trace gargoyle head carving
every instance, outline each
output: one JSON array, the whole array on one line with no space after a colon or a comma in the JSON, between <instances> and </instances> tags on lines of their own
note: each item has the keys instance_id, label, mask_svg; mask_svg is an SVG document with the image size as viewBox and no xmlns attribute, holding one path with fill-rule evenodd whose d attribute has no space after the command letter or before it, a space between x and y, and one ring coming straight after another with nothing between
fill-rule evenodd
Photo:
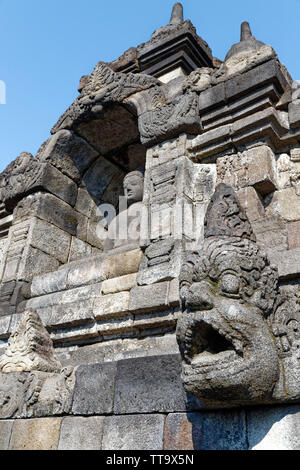
<instances>
[{"instance_id":1,"label":"gargoyle head carving","mask_svg":"<svg viewBox=\"0 0 300 470\"><path fill-rule=\"evenodd\" d=\"M177 335L183 362L183 372L182 376L185 388L188 392L197 397L208 407L228 407L253 403L260 403L272 401L273 392L280 375L280 365L277 346L269 320L274 308L275 299L278 295L278 276L277 269L270 265L265 254L257 245L250 224L241 208L232 188L222 184L217 189L208 209L205 224L205 242L200 252L186 252L180 276L180 291L183 313L178 322Z\"/></svg>"}]
</instances>

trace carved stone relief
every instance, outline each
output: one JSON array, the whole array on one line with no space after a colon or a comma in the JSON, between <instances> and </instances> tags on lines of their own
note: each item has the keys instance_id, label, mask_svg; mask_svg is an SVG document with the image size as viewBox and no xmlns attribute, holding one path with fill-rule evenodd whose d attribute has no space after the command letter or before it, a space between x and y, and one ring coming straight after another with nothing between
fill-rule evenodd
<instances>
[{"instance_id":1,"label":"carved stone relief","mask_svg":"<svg viewBox=\"0 0 300 470\"><path fill-rule=\"evenodd\" d=\"M36 311L34 310L28 310L23 313L20 321L11 335L8 342L8 346L4 354L0 360L0 371L4 373L37 371L50 372L59 372L62 368L61 364L55 359L52 341L46 329L43 325Z\"/></svg>"},{"instance_id":2,"label":"carved stone relief","mask_svg":"<svg viewBox=\"0 0 300 470\"><path fill-rule=\"evenodd\" d=\"M185 253L180 276L180 293L183 312L178 322L177 333L183 364L182 380L187 391L201 400L204 406L215 408L229 407L259 403L288 402L300 398L299 369L300 365L299 352L299 296L286 294L283 298L279 292L277 268L270 264L266 255L257 245L250 225L231 187L221 184L217 188L207 212L205 224L205 240L201 251Z\"/></svg>"}]
</instances>

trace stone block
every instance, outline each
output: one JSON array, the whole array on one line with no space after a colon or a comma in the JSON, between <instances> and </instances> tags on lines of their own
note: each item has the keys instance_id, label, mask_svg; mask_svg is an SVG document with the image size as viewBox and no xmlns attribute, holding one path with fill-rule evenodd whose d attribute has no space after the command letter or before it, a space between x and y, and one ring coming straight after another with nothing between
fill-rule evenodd
<instances>
[{"instance_id":1,"label":"stone block","mask_svg":"<svg viewBox=\"0 0 300 470\"><path fill-rule=\"evenodd\" d=\"M137 273L143 256L143 252L139 249L134 250L109 256L105 260L103 264L103 272L104 280L127 275Z\"/></svg>"},{"instance_id":2,"label":"stone block","mask_svg":"<svg viewBox=\"0 0 300 470\"><path fill-rule=\"evenodd\" d=\"M295 221L297 222L291 222L287 225L288 235L288 246L289 250L292 250L296 248L300 248L300 221Z\"/></svg>"},{"instance_id":3,"label":"stone block","mask_svg":"<svg viewBox=\"0 0 300 470\"><path fill-rule=\"evenodd\" d=\"M68 261L70 262L82 259L92 255L92 246L87 243L77 238L73 237L72 238L71 246L70 248L69 259Z\"/></svg>"},{"instance_id":4,"label":"stone block","mask_svg":"<svg viewBox=\"0 0 300 470\"><path fill-rule=\"evenodd\" d=\"M300 450L300 415L299 406L295 405L296 406L282 406L263 408L247 411L248 434L249 448L252 450Z\"/></svg>"},{"instance_id":5,"label":"stone block","mask_svg":"<svg viewBox=\"0 0 300 470\"><path fill-rule=\"evenodd\" d=\"M165 419L163 415L154 414L150 415L137 414L132 416L113 416L105 418L102 450L128 450L132 451L143 450L149 450L154 451L159 450L163 450L163 437L164 421Z\"/></svg>"},{"instance_id":6,"label":"stone block","mask_svg":"<svg viewBox=\"0 0 300 470\"><path fill-rule=\"evenodd\" d=\"M167 309L169 305L169 294L170 282L163 282L157 284L146 286L138 286L133 288L130 293L129 311L136 314L150 311L161 310Z\"/></svg>"},{"instance_id":7,"label":"stone block","mask_svg":"<svg viewBox=\"0 0 300 470\"><path fill-rule=\"evenodd\" d=\"M46 164L42 179L41 186L47 191L48 191L64 201L74 208L77 196L77 185L69 178L63 174L52 165Z\"/></svg>"},{"instance_id":8,"label":"stone block","mask_svg":"<svg viewBox=\"0 0 300 470\"><path fill-rule=\"evenodd\" d=\"M242 207L245 211L248 218L250 222L260 219L264 216L265 212L264 207L262 201L257 192L253 187L248 187L240 189L237 193L237 196Z\"/></svg>"},{"instance_id":9,"label":"stone block","mask_svg":"<svg viewBox=\"0 0 300 470\"><path fill-rule=\"evenodd\" d=\"M289 110L288 108L289 116L289 121L292 129L300 127L300 99L298 99L293 102L289 104Z\"/></svg>"},{"instance_id":10,"label":"stone block","mask_svg":"<svg viewBox=\"0 0 300 470\"><path fill-rule=\"evenodd\" d=\"M42 274L57 270L60 265L59 261L55 258L47 254L42 251L31 246L30 245L25 255L22 259L19 267L18 274L18 279L25 281L31 281L32 278L39 274Z\"/></svg>"},{"instance_id":11,"label":"stone block","mask_svg":"<svg viewBox=\"0 0 300 470\"><path fill-rule=\"evenodd\" d=\"M118 169L115 165L104 158L100 156L90 167L84 175L83 182L89 194L95 199L100 202L101 198L107 187L115 176L120 173Z\"/></svg>"},{"instance_id":12,"label":"stone block","mask_svg":"<svg viewBox=\"0 0 300 470\"><path fill-rule=\"evenodd\" d=\"M278 268L279 274L279 278L282 280L287 279L291 279L300 276L300 247L295 249L282 251L275 251L269 252L269 258L272 264L275 264Z\"/></svg>"},{"instance_id":13,"label":"stone block","mask_svg":"<svg viewBox=\"0 0 300 470\"><path fill-rule=\"evenodd\" d=\"M153 147L147 151L146 164L146 169L149 169L155 166L160 165L169 161L180 157L186 155L186 142L187 138L186 134L182 134L177 138L169 140L158 145Z\"/></svg>"},{"instance_id":14,"label":"stone block","mask_svg":"<svg viewBox=\"0 0 300 470\"><path fill-rule=\"evenodd\" d=\"M287 229L286 222L281 217L275 216L268 216L252 222L252 227L258 244L262 247L268 250L276 250L280 251L288 248L287 241Z\"/></svg>"},{"instance_id":15,"label":"stone block","mask_svg":"<svg viewBox=\"0 0 300 470\"><path fill-rule=\"evenodd\" d=\"M247 186L252 186L256 189L258 193L264 196L274 191L278 187L277 178L275 156L271 149L267 146L260 146L248 150L244 153L247 164Z\"/></svg>"},{"instance_id":16,"label":"stone block","mask_svg":"<svg viewBox=\"0 0 300 470\"><path fill-rule=\"evenodd\" d=\"M102 294L104 295L117 293L125 291L130 291L137 283L137 273L127 275L107 280L102 283Z\"/></svg>"},{"instance_id":17,"label":"stone block","mask_svg":"<svg viewBox=\"0 0 300 470\"><path fill-rule=\"evenodd\" d=\"M125 335L134 330L134 323L133 316L127 315L121 318L115 318L111 320L99 321L97 323L97 330L101 336L112 336L119 335L120 339Z\"/></svg>"},{"instance_id":18,"label":"stone block","mask_svg":"<svg viewBox=\"0 0 300 470\"><path fill-rule=\"evenodd\" d=\"M247 442L245 413L242 411L220 411L216 412L192 413L184 413L180 414L176 413L168 415L165 426L165 433L164 446L165 450L247 450Z\"/></svg>"},{"instance_id":19,"label":"stone block","mask_svg":"<svg viewBox=\"0 0 300 470\"><path fill-rule=\"evenodd\" d=\"M75 208L77 211L88 217L90 217L92 213L93 209L94 211L96 207L96 205L94 201L91 197L86 188L79 188L78 190L78 194L76 203Z\"/></svg>"},{"instance_id":20,"label":"stone block","mask_svg":"<svg viewBox=\"0 0 300 470\"><path fill-rule=\"evenodd\" d=\"M111 294L103 296L98 299L94 300L93 312L97 320L105 319L114 318L121 316L129 312L129 299L130 295L129 292L120 292L122 293Z\"/></svg>"},{"instance_id":21,"label":"stone block","mask_svg":"<svg viewBox=\"0 0 300 470\"><path fill-rule=\"evenodd\" d=\"M49 162L59 170L70 178L77 182L80 181L81 176L84 172L96 158L98 154L86 141L72 133L70 130L61 130L55 134L42 145L38 152L38 155L41 161Z\"/></svg>"},{"instance_id":22,"label":"stone block","mask_svg":"<svg viewBox=\"0 0 300 470\"><path fill-rule=\"evenodd\" d=\"M85 416L90 415L96 415L111 414L113 410L114 394L116 371L116 363L107 363L103 364L83 365L77 369L74 396L72 410L73 414Z\"/></svg>"},{"instance_id":23,"label":"stone block","mask_svg":"<svg viewBox=\"0 0 300 470\"><path fill-rule=\"evenodd\" d=\"M300 162L300 149L298 146L297 148L291 149L290 153L291 157L291 161L296 163L299 162Z\"/></svg>"},{"instance_id":24,"label":"stone block","mask_svg":"<svg viewBox=\"0 0 300 470\"><path fill-rule=\"evenodd\" d=\"M34 297L43 296L41 295L49 294L67 289L67 279L68 271L61 269L56 270L56 271L42 275L39 275L33 278L31 285L31 296Z\"/></svg>"},{"instance_id":25,"label":"stone block","mask_svg":"<svg viewBox=\"0 0 300 470\"><path fill-rule=\"evenodd\" d=\"M177 279L175 279L171 281L169 285L169 290L168 303L170 306L171 307L175 307L179 306L180 302L179 284L179 280Z\"/></svg>"},{"instance_id":26,"label":"stone block","mask_svg":"<svg viewBox=\"0 0 300 470\"><path fill-rule=\"evenodd\" d=\"M4 451L8 450L11 436L12 429L14 421L10 420L2 420L4 421L0 421L0 451Z\"/></svg>"},{"instance_id":27,"label":"stone block","mask_svg":"<svg viewBox=\"0 0 300 470\"><path fill-rule=\"evenodd\" d=\"M167 356L144 357L120 361L118 365L115 389L115 401L114 410L115 414L153 413L158 412L164 412L185 411L185 394L181 380L181 365L180 356L176 355L165 355Z\"/></svg>"},{"instance_id":28,"label":"stone block","mask_svg":"<svg viewBox=\"0 0 300 470\"><path fill-rule=\"evenodd\" d=\"M293 221L300 220L300 198L296 193L295 188L288 188L275 192L270 203L268 207L268 213L274 215L278 215L287 220L288 221Z\"/></svg>"},{"instance_id":29,"label":"stone block","mask_svg":"<svg viewBox=\"0 0 300 470\"><path fill-rule=\"evenodd\" d=\"M14 224L28 218L36 216L54 225L64 231L74 236L77 234L78 219L77 217L78 213L74 210L66 203L52 194L37 193L29 195L18 204L14 212Z\"/></svg>"},{"instance_id":30,"label":"stone block","mask_svg":"<svg viewBox=\"0 0 300 470\"><path fill-rule=\"evenodd\" d=\"M89 323L94 320L92 305L92 300L85 300L66 304L58 305L53 306L51 310L51 314L48 320L47 326L51 326L51 328L60 328L80 325Z\"/></svg>"},{"instance_id":31,"label":"stone block","mask_svg":"<svg viewBox=\"0 0 300 470\"><path fill-rule=\"evenodd\" d=\"M101 450L102 448L103 427L104 423L104 417L91 417L87 418L75 417L67 417L62 420L60 438L58 446L58 450Z\"/></svg>"},{"instance_id":32,"label":"stone block","mask_svg":"<svg viewBox=\"0 0 300 470\"><path fill-rule=\"evenodd\" d=\"M131 251L109 256L100 256L102 255L92 257L87 260L74 263L69 267L68 284L71 287L77 287L83 285L97 282L138 272L139 267L143 254L141 249Z\"/></svg>"},{"instance_id":33,"label":"stone block","mask_svg":"<svg viewBox=\"0 0 300 470\"><path fill-rule=\"evenodd\" d=\"M11 315L8 315L4 316L0 316L0 339L4 339L8 337L10 328L11 319Z\"/></svg>"},{"instance_id":34,"label":"stone block","mask_svg":"<svg viewBox=\"0 0 300 470\"><path fill-rule=\"evenodd\" d=\"M71 239L71 235L51 224L45 221L35 218L35 221L32 227L28 241L33 247L38 249L55 258L62 263L67 263L70 247Z\"/></svg>"},{"instance_id":35,"label":"stone block","mask_svg":"<svg viewBox=\"0 0 300 470\"><path fill-rule=\"evenodd\" d=\"M260 85L261 86L270 83L276 83L278 87L282 90L286 87L286 81L278 65L276 60L272 59L256 67L225 82L225 91L227 99L235 97L236 98L243 95L256 88Z\"/></svg>"},{"instance_id":36,"label":"stone block","mask_svg":"<svg viewBox=\"0 0 300 470\"><path fill-rule=\"evenodd\" d=\"M59 439L62 418L43 418L42 419L24 420L19 420L14 422L11 438L9 446L9 450L57 450Z\"/></svg>"},{"instance_id":37,"label":"stone block","mask_svg":"<svg viewBox=\"0 0 300 470\"><path fill-rule=\"evenodd\" d=\"M204 91L200 94L199 99L199 107L200 113L209 109L217 105L224 103L226 100L225 90L225 86L224 83L221 83Z\"/></svg>"},{"instance_id":38,"label":"stone block","mask_svg":"<svg viewBox=\"0 0 300 470\"><path fill-rule=\"evenodd\" d=\"M265 145L252 148L246 151L232 156L220 157L217 161L217 165L218 181L233 186L236 190L243 188L250 187L254 187L260 195L265 196L275 190L278 186L277 178L278 180L276 165L275 156L271 149Z\"/></svg>"}]
</instances>

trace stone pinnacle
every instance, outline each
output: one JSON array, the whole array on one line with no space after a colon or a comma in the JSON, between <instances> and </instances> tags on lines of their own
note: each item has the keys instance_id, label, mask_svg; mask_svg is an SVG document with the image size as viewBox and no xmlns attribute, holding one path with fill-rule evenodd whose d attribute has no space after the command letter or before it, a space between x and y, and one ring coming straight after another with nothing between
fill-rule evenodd
<instances>
[{"instance_id":1,"label":"stone pinnacle","mask_svg":"<svg viewBox=\"0 0 300 470\"><path fill-rule=\"evenodd\" d=\"M169 24L173 25L180 24L183 22L183 7L181 3L177 2L173 7L171 18Z\"/></svg>"},{"instance_id":2,"label":"stone pinnacle","mask_svg":"<svg viewBox=\"0 0 300 470\"><path fill-rule=\"evenodd\" d=\"M248 22L243 22L241 25L241 41L245 41L250 39L254 39L253 35L252 34L250 26Z\"/></svg>"}]
</instances>

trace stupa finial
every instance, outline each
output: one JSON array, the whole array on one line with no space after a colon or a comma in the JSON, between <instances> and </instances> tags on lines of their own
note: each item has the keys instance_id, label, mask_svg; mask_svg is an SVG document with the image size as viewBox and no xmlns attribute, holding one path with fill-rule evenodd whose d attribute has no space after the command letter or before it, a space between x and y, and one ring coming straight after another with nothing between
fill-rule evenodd
<instances>
[{"instance_id":1,"label":"stupa finial","mask_svg":"<svg viewBox=\"0 0 300 470\"><path fill-rule=\"evenodd\" d=\"M170 21L170 24L173 25L179 24L183 23L183 7L181 3L178 2L174 4Z\"/></svg>"},{"instance_id":2,"label":"stupa finial","mask_svg":"<svg viewBox=\"0 0 300 470\"><path fill-rule=\"evenodd\" d=\"M245 41L250 39L254 39L253 35L252 34L250 26L248 22L243 22L241 25L241 41Z\"/></svg>"}]
</instances>

